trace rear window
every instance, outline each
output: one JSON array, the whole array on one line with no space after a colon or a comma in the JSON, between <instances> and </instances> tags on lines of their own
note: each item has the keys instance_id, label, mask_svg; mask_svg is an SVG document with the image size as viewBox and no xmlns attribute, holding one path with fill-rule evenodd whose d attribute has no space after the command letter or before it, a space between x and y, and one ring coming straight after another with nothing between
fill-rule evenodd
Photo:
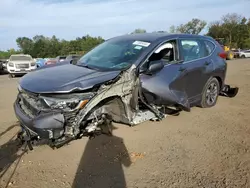
<instances>
[{"instance_id":1,"label":"rear window","mask_svg":"<svg viewBox=\"0 0 250 188\"><path fill-rule=\"evenodd\" d=\"M10 61L30 61L33 59L31 57L27 56L11 56L10 59Z\"/></svg>"},{"instance_id":2,"label":"rear window","mask_svg":"<svg viewBox=\"0 0 250 188\"><path fill-rule=\"evenodd\" d=\"M62 59L66 59L66 57L64 56L59 57L60 61Z\"/></svg>"}]
</instances>

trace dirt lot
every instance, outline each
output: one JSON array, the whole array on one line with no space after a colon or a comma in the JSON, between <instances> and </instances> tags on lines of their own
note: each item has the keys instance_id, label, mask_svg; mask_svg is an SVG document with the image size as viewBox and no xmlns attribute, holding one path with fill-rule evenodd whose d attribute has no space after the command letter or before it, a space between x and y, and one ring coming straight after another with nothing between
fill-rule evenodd
<instances>
[{"instance_id":1,"label":"dirt lot","mask_svg":"<svg viewBox=\"0 0 250 188\"><path fill-rule=\"evenodd\" d=\"M116 124L115 137L99 137L90 141L86 138L74 141L69 145L57 150L53 150L46 146L37 147L31 152L22 155L22 151L18 151L12 138L18 130L12 105L16 96L16 89L18 78L9 79L7 75L0 75L0 152L0 187L21 187L26 188L59 187L95 187L100 188L113 187L117 188L130 187L148 188L161 187L167 188L174 187L193 187L250 187L250 60L236 60L229 62L227 83L239 86L240 90L238 95L232 99L220 97L217 105L213 108L208 109L192 108L190 113L183 112L177 117L171 116L160 122L147 122L132 128Z\"/></svg>"}]
</instances>

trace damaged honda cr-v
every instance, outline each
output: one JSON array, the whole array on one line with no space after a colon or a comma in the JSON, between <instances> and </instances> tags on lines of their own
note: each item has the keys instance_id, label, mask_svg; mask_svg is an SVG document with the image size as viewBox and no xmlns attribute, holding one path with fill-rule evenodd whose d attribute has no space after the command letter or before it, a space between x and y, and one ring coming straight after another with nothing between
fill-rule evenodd
<instances>
[{"instance_id":1,"label":"damaged honda cr-v","mask_svg":"<svg viewBox=\"0 0 250 188\"><path fill-rule=\"evenodd\" d=\"M80 58L76 65L66 64L45 68L38 69L26 75L20 80L18 97L14 104L15 112L22 128L19 138L28 140L28 145L32 148L30 141L35 141L47 140L52 147L59 147L72 140L86 136L90 137L109 131L109 123L113 121L131 125L135 125L148 120L162 120L168 114L177 114L180 110L189 111L192 106L199 106L205 108L214 106L220 93L233 98L237 93L239 88L233 88L225 84L227 66L225 53L218 43L212 38L198 35L178 34L150 33L152 34L135 34L116 37L102 43Z\"/></svg>"}]
</instances>

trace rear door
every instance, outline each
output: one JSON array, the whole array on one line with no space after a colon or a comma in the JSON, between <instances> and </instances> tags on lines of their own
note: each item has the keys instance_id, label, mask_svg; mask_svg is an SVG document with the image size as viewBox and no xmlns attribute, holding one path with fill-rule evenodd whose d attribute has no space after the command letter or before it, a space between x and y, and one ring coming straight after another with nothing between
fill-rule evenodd
<instances>
[{"instance_id":1,"label":"rear door","mask_svg":"<svg viewBox=\"0 0 250 188\"><path fill-rule=\"evenodd\" d=\"M203 89L209 77L210 73L213 69L213 63L212 58L208 56L208 54L204 40L193 38L180 38L179 41L179 49L181 58L184 60L183 64L187 72L185 89L188 99L190 103L194 103L200 99L202 92Z\"/></svg>"}]
</instances>

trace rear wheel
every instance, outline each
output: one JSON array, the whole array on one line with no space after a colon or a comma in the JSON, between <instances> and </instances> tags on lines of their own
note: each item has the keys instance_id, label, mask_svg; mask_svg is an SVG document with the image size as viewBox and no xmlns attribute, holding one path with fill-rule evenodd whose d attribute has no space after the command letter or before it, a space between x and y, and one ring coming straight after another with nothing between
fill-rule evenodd
<instances>
[{"instance_id":1,"label":"rear wheel","mask_svg":"<svg viewBox=\"0 0 250 188\"><path fill-rule=\"evenodd\" d=\"M201 102L200 107L205 108L207 108L212 107L216 105L219 94L220 89L220 85L217 79L215 78L210 78L207 82L205 86L202 94L202 98Z\"/></svg>"}]
</instances>

